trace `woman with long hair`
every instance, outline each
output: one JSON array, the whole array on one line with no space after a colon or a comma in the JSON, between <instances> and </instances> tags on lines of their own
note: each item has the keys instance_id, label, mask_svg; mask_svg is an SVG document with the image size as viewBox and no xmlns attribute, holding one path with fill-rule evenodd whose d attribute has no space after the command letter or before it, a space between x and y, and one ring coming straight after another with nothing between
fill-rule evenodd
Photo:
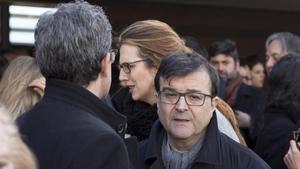
<instances>
[{"instance_id":1,"label":"woman with long hair","mask_svg":"<svg viewBox=\"0 0 300 169\"><path fill-rule=\"evenodd\" d=\"M156 20L145 20L143 21L138 21L125 28L121 33L118 40L120 49L120 55L119 64L120 70L119 79L121 84L124 88L112 95L112 100L114 105L117 110L127 116L128 126L128 134L137 136L138 140L142 140L147 138L150 132L151 127L153 123L157 118L156 107L156 94L154 86L154 78L160 62L165 55L172 52L181 51L190 51L190 49L185 46L176 32L166 23Z\"/></svg>"},{"instance_id":2,"label":"woman with long hair","mask_svg":"<svg viewBox=\"0 0 300 169\"><path fill-rule=\"evenodd\" d=\"M7 110L9 114L14 120L23 113L27 111L40 100L43 94L43 90L45 85L45 80L40 72L40 70L37 65L34 58L27 56L19 56L11 62L5 71L2 77L0 84L0 102Z\"/></svg>"},{"instance_id":3,"label":"woman with long hair","mask_svg":"<svg viewBox=\"0 0 300 169\"><path fill-rule=\"evenodd\" d=\"M280 60L273 68L268 79L268 86L269 88L267 105L263 113L263 119L262 117L263 125L256 130L260 130L257 140L255 151L270 165L272 169L282 169L286 168L283 159L285 155L289 148L289 141L292 139L293 131L297 130L300 126L300 55L289 54L289 55Z\"/></svg>"}]
</instances>

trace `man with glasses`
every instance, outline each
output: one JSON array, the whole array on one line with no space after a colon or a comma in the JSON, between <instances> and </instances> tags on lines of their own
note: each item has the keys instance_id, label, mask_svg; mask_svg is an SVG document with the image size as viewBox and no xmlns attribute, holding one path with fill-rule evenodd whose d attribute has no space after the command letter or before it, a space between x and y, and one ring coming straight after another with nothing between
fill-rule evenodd
<instances>
[{"instance_id":1,"label":"man with glasses","mask_svg":"<svg viewBox=\"0 0 300 169\"><path fill-rule=\"evenodd\" d=\"M128 153L125 144L123 140L126 129L126 118L105 104L102 99L108 94L111 82L111 65L115 58L115 51L111 49L112 36L111 32L112 28L106 16L101 7L92 5L86 2L80 1L76 1L73 3L60 4L56 12L48 12L42 15L39 19L35 32L36 59L43 75L46 77L46 83L45 94L42 100L31 110L20 117L17 121L22 135L25 141L37 157L37 161L40 169L125 169L130 168Z\"/></svg>"},{"instance_id":2,"label":"man with glasses","mask_svg":"<svg viewBox=\"0 0 300 169\"><path fill-rule=\"evenodd\" d=\"M257 155L245 147L237 143L223 134L218 130L216 116L214 111L215 103L213 98L217 93L219 80L217 73L211 65L201 56L195 53L173 53L162 60L155 78L155 87L158 94L158 99L157 104L159 120L153 125L149 139L141 144L140 151L140 169L156 168L177 169L213 168L218 169L238 169L257 168L264 169L269 168L267 164L260 159Z\"/></svg>"}]
</instances>

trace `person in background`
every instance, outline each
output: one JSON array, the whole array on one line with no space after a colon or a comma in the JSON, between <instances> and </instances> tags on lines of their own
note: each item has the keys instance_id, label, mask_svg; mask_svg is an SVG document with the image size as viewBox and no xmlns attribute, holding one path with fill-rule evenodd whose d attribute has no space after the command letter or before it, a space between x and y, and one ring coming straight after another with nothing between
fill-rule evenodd
<instances>
[{"instance_id":1,"label":"person in background","mask_svg":"<svg viewBox=\"0 0 300 169\"><path fill-rule=\"evenodd\" d=\"M268 36L265 43L266 51L266 59L265 65L267 74L269 74L271 71L274 65L281 59L288 54L295 54L300 53L300 39L298 35L288 32L277 32Z\"/></svg>"},{"instance_id":2,"label":"person in background","mask_svg":"<svg viewBox=\"0 0 300 169\"><path fill-rule=\"evenodd\" d=\"M262 124L264 125L259 128L255 129L259 131L255 148L255 151L270 165L272 169L286 169L287 167L284 163L283 159L285 155L288 151L290 146L289 142L293 137L293 131L296 131L300 126L300 59L299 54L296 55L292 54L288 54L288 56L284 56L278 63L276 63L269 75L268 82L269 87L267 104L263 113L263 118Z\"/></svg>"},{"instance_id":3,"label":"person in background","mask_svg":"<svg viewBox=\"0 0 300 169\"><path fill-rule=\"evenodd\" d=\"M159 64L162 58L168 53L175 51L179 51L190 50L182 42L182 41L176 32L166 23L156 20L144 20L135 22L127 27L120 33L119 40L120 51L119 68L119 78L122 88L111 96L112 100L114 106L118 111L126 116L128 124L127 133L138 138L139 141L148 138L153 122L157 119L156 106L156 92L154 88L154 78Z\"/></svg>"},{"instance_id":4,"label":"person in background","mask_svg":"<svg viewBox=\"0 0 300 169\"><path fill-rule=\"evenodd\" d=\"M251 85L252 81L251 83L251 75L249 67L244 61L246 59L242 58L241 57L240 62L239 73L242 78L242 81L244 84Z\"/></svg>"},{"instance_id":5,"label":"person in background","mask_svg":"<svg viewBox=\"0 0 300 169\"><path fill-rule=\"evenodd\" d=\"M233 109L239 125L247 144L250 148L254 148L254 141L251 137L249 128L251 127L251 119L255 119L254 118L258 112L262 111L263 106L265 97L263 93L257 89L251 86L247 85L242 82L242 78L239 73L240 63L239 56L236 44L233 40L229 39L225 39L216 41L211 44L208 49L209 59L210 62L217 71L222 81L225 86L225 88L223 100L230 105Z\"/></svg>"},{"instance_id":6,"label":"person in background","mask_svg":"<svg viewBox=\"0 0 300 169\"><path fill-rule=\"evenodd\" d=\"M76 1L58 5L56 11L52 12L47 12L41 15L38 21L35 31L36 60L42 74L46 79L46 84L45 93L42 100L38 103L29 111L20 116L17 121L20 131L26 143L36 155L40 169L98 169L102 168L109 169L128 169L132 167L129 159L129 155L123 139L125 134L126 126L126 118L111 108L101 100L108 94L111 83L111 65L115 59L115 54L111 48L112 36L112 29L108 19L104 12L100 6L92 5L84 1Z\"/></svg>"},{"instance_id":7,"label":"person in background","mask_svg":"<svg viewBox=\"0 0 300 169\"><path fill-rule=\"evenodd\" d=\"M22 114L28 111L42 98L45 85L45 80L40 71L35 59L31 57L27 56L20 56L11 61L4 73L2 78L0 82L0 103L6 107L7 111L13 120L14 120Z\"/></svg>"},{"instance_id":8,"label":"person in background","mask_svg":"<svg viewBox=\"0 0 300 169\"><path fill-rule=\"evenodd\" d=\"M243 60L244 63L243 64L249 68L249 85L250 85L257 88L263 88L265 80L266 75L264 67L264 62L265 64L263 57L262 57L258 55L247 55Z\"/></svg>"},{"instance_id":9,"label":"person in background","mask_svg":"<svg viewBox=\"0 0 300 169\"><path fill-rule=\"evenodd\" d=\"M29 149L24 143L21 139L21 137L16 126L15 126L13 121L10 117L6 111L6 110L1 104L0 109L0 169L36 169L38 168L34 156Z\"/></svg>"},{"instance_id":10,"label":"person in background","mask_svg":"<svg viewBox=\"0 0 300 169\"><path fill-rule=\"evenodd\" d=\"M226 169L251 169L255 168L264 169L269 169L268 165L254 153L244 146L237 143L219 131L215 110L215 102L214 98L218 92L218 74L205 58L195 53L173 53L165 57L162 61L158 69L155 79L155 88L157 92L157 111L159 118L154 124L151 131L150 137L140 145L140 169L160 168L171 169L194 169L203 168Z\"/></svg>"},{"instance_id":11,"label":"person in background","mask_svg":"<svg viewBox=\"0 0 300 169\"><path fill-rule=\"evenodd\" d=\"M251 82L251 86L258 88L263 88L266 75L265 74L264 63L263 58L257 55L251 55L250 57L249 55L248 63L250 70Z\"/></svg>"}]
</instances>

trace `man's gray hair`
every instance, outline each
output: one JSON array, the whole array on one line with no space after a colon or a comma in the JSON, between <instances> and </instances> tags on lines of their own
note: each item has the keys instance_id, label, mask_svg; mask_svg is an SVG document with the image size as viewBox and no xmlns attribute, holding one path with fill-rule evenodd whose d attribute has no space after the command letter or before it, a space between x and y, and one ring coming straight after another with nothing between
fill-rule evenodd
<instances>
[{"instance_id":1,"label":"man's gray hair","mask_svg":"<svg viewBox=\"0 0 300 169\"><path fill-rule=\"evenodd\" d=\"M283 51L285 51L290 54L290 53L294 54L296 53L300 53L300 37L298 35L288 32L277 32L272 34L267 38L265 45L267 49L268 45L269 46L271 42L275 40L279 41L279 42L281 46Z\"/></svg>"},{"instance_id":2,"label":"man's gray hair","mask_svg":"<svg viewBox=\"0 0 300 169\"><path fill-rule=\"evenodd\" d=\"M42 73L46 78L54 78L69 81L81 85L87 85L91 81L96 80L101 69L101 61L110 48L112 40L111 26L102 8L98 6L91 5L87 2L79 1L72 3L59 4L56 12L48 12L42 15L39 20L35 32L35 36L36 58Z\"/></svg>"}]
</instances>

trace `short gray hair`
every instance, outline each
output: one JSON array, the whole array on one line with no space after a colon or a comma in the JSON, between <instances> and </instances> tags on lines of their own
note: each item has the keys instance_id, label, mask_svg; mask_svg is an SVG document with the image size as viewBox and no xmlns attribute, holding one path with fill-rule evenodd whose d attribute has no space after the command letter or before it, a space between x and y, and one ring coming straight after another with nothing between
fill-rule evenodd
<instances>
[{"instance_id":1,"label":"short gray hair","mask_svg":"<svg viewBox=\"0 0 300 169\"><path fill-rule=\"evenodd\" d=\"M281 46L283 51L286 51L289 55L290 53L295 54L300 53L300 38L298 35L288 32L278 32L271 34L267 39L265 45L267 49L271 42L275 40L279 41L279 42Z\"/></svg>"},{"instance_id":2,"label":"short gray hair","mask_svg":"<svg viewBox=\"0 0 300 169\"><path fill-rule=\"evenodd\" d=\"M59 4L56 12L47 12L40 17L35 32L36 59L43 75L47 78L54 78L72 82L82 86L89 84L90 81L96 80L101 69L100 63L104 56L110 50L112 39L111 26L104 12L101 7L89 4L88 2L80 1L76 1L72 3Z\"/></svg>"}]
</instances>

